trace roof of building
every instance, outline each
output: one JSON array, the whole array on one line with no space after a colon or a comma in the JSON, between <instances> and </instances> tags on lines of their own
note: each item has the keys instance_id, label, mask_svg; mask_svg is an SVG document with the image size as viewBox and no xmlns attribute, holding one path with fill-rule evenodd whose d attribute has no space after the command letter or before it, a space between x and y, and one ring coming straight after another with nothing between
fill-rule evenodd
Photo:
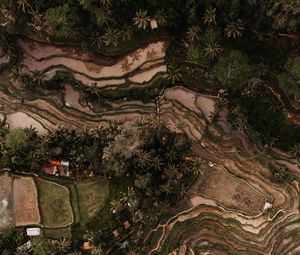
<instances>
[{"instance_id":1,"label":"roof of building","mask_svg":"<svg viewBox=\"0 0 300 255\"><path fill-rule=\"evenodd\" d=\"M95 249L95 246L91 245L89 241L84 241L83 247L82 245L80 248L80 249L85 250L91 250Z\"/></svg>"},{"instance_id":2,"label":"roof of building","mask_svg":"<svg viewBox=\"0 0 300 255\"><path fill-rule=\"evenodd\" d=\"M36 236L40 235L40 228L27 228L26 230L26 234L29 236Z\"/></svg>"}]
</instances>

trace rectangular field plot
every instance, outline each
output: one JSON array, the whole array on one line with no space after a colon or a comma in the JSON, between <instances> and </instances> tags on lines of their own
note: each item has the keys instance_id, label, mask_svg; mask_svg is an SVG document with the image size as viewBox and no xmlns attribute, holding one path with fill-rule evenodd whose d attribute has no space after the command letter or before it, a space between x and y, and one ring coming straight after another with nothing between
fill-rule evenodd
<instances>
[{"instance_id":1,"label":"rectangular field plot","mask_svg":"<svg viewBox=\"0 0 300 255\"><path fill-rule=\"evenodd\" d=\"M43 234L45 237L57 239L62 238L71 238L71 236L70 227L67 227L63 228L44 228L43 230Z\"/></svg>"},{"instance_id":2,"label":"rectangular field plot","mask_svg":"<svg viewBox=\"0 0 300 255\"><path fill-rule=\"evenodd\" d=\"M0 233L13 226L14 224L13 219L12 198L12 177L11 177L7 175L1 175L0 178Z\"/></svg>"},{"instance_id":3,"label":"rectangular field plot","mask_svg":"<svg viewBox=\"0 0 300 255\"><path fill-rule=\"evenodd\" d=\"M203 175L199 178L198 182L196 183L197 191L198 192L216 200L218 204L224 207L231 209L242 211L250 215L255 215L261 212L265 203L265 199L262 194L261 194L246 182L231 175L224 169L219 167L213 167L215 168L210 168L203 171Z\"/></svg>"},{"instance_id":4,"label":"rectangular field plot","mask_svg":"<svg viewBox=\"0 0 300 255\"><path fill-rule=\"evenodd\" d=\"M48 228L61 228L73 223L73 217L72 210L69 199L69 191L67 188L55 183L41 179L37 179L38 188L39 194L39 203L42 221L43 225Z\"/></svg>"},{"instance_id":5,"label":"rectangular field plot","mask_svg":"<svg viewBox=\"0 0 300 255\"><path fill-rule=\"evenodd\" d=\"M108 195L108 183L105 179L101 178L97 178L97 179L90 181L86 181L76 184L76 189L78 196L80 212L82 221L87 222L98 215L105 203Z\"/></svg>"},{"instance_id":6,"label":"rectangular field plot","mask_svg":"<svg viewBox=\"0 0 300 255\"><path fill-rule=\"evenodd\" d=\"M21 226L33 224L40 224L40 217L39 213L38 206L37 192L34 180L30 177L15 176L13 182L13 190L14 206L15 220L16 226Z\"/></svg>"}]
</instances>

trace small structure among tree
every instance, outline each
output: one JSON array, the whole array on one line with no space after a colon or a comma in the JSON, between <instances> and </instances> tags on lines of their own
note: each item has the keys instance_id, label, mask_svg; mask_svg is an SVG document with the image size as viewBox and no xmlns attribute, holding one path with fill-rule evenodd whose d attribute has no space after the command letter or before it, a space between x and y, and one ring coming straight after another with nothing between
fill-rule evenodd
<instances>
[{"instance_id":1,"label":"small structure among tree","mask_svg":"<svg viewBox=\"0 0 300 255\"><path fill-rule=\"evenodd\" d=\"M69 165L69 163L70 162L61 160L62 161L51 160L50 162L42 167L42 171L47 174L59 176L63 176L68 177L70 176Z\"/></svg>"},{"instance_id":2,"label":"small structure among tree","mask_svg":"<svg viewBox=\"0 0 300 255\"><path fill-rule=\"evenodd\" d=\"M152 30L158 28L158 25L156 20L154 19L153 18L150 22L150 25Z\"/></svg>"},{"instance_id":3,"label":"small structure among tree","mask_svg":"<svg viewBox=\"0 0 300 255\"><path fill-rule=\"evenodd\" d=\"M128 230L131 226L131 225L128 220L127 220L123 222L123 225L126 230Z\"/></svg>"},{"instance_id":4,"label":"small structure among tree","mask_svg":"<svg viewBox=\"0 0 300 255\"><path fill-rule=\"evenodd\" d=\"M88 241L84 241L83 246L80 247L81 250L86 251L90 251L95 249L95 246L94 245L90 245L92 244Z\"/></svg>"}]
</instances>

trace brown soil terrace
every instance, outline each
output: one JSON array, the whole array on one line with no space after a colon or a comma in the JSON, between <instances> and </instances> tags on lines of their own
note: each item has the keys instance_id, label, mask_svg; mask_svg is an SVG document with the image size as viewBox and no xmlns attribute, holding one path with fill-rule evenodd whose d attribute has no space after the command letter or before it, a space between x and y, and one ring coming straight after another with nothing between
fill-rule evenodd
<instances>
[{"instance_id":1,"label":"brown soil terrace","mask_svg":"<svg viewBox=\"0 0 300 255\"><path fill-rule=\"evenodd\" d=\"M139 101L112 101L106 108L95 110L79 105L77 92L68 84L63 94L40 98L26 96L15 84L4 78L6 89L0 89L0 103L6 106L10 127L16 127L24 124L36 126L39 132L56 128L61 125L83 128L89 128L106 125L108 120L123 122L142 117L164 119L173 131L186 133L194 142L193 149L195 156L212 163L205 165L203 171L189 191L183 203L185 210L180 207L172 209L173 216L166 220L162 220L154 229L145 235L145 252L149 254L170 254L174 255L207 254L237 254L241 255L272 254L300 254L300 245L299 182L299 171L293 158L275 150L276 160L266 153L256 154L243 133L233 130L227 122L229 132L225 133L210 120L214 110L215 98L198 94L181 87L174 87L161 92L159 100L145 104ZM108 61L90 53L83 53L76 48L57 46L42 46L38 43L22 39L25 43L19 45L25 48L25 68L31 69L50 70L59 65L71 66L73 71L77 65L79 70L86 75L92 73L96 77L112 66ZM278 166L286 165L298 179L294 183L280 185L273 182L271 172L268 168L268 161ZM131 66L127 73L136 68L135 78L142 76L151 83L152 72L156 73L159 68L152 70L150 63L144 77L141 69L153 54L145 51L144 56L135 67ZM104 66L101 71L84 67L92 57L95 64ZM121 59L133 60L130 56L124 56L113 63L120 74L122 68ZM26 61L26 51L29 44L33 44L30 54L36 54L36 59ZM6 199L11 208L11 196L0 193L0 202ZM0 192L4 189L6 194L11 194L9 184L3 186L0 179ZM10 215L5 215L8 225L13 225ZM152 63L165 56L160 46L161 56ZM17 214L20 223L26 220ZM113 81L120 79L114 76L109 78ZM31 220L39 220L36 214ZM24 97L24 103L20 102L20 97ZM0 216L4 215L0 205ZM156 74L165 76L165 72ZM221 120L226 122L226 117Z\"/></svg>"}]
</instances>

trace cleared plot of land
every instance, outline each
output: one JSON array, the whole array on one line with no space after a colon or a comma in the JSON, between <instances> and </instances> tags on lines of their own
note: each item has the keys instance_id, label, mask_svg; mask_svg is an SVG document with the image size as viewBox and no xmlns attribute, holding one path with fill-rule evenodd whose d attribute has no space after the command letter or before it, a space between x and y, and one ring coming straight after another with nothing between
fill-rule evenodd
<instances>
[{"instance_id":1,"label":"cleared plot of land","mask_svg":"<svg viewBox=\"0 0 300 255\"><path fill-rule=\"evenodd\" d=\"M38 207L37 192L34 180L30 177L15 176L13 182L13 196L14 204L15 222L16 226L21 226L33 224L40 224L40 217Z\"/></svg>"},{"instance_id":2,"label":"cleared plot of land","mask_svg":"<svg viewBox=\"0 0 300 255\"><path fill-rule=\"evenodd\" d=\"M13 226L13 220L12 201L12 178L6 175L1 175L0 178L0 233Z\"/></svg>"},{"instance_id":3,"label":"cleared plot of land","mask_svg":"<svg viewBox=\"0 0 300 255\"><path fill-rule=\"evenodd\" d=\"M42 220L42 224L46 227L51 228L55 228L64 227L73 223L73 218L72 211L69 199L69 193L68 189L60 185L47 181L39 179L37 181L39 193L39 197L40 209Z\"/></svg>"},{"instance_id":4,"label":"cleared plot of land","mask_svg":"<svg viewBox=\"0 0 300 255\"><path fill-rule=\"evenodd\" d=\"M246 183L240 180L235 178L229 174L222 168L215 167L213 168L208 168L204 171L197 184L197 191L200 193L215 199L219 205L229 208L245 212L250 215L256 215L262 211L265 203L265 198L253 188Z\"/></svg>"},{"instance_id":5,"label":"cleared plot of land","mask_svg":"<svg viewBox=\"0 0 300 255\"><path fill-rule=\"evenodd\" d=\"M17 112L7 115L7 121L9 124L11 128L28 128L31 126L37 130L40 134L44 134L47 133L47 130L36 120L25 113L21 112Z\"/></svg>"},{"instance_id":6,"label":"cleared plot of land","mask_svg":"<svg viewBox=\"0 0 300 255\"><path fill-rule=\"evenodd\" d=\"M103 207L106 201L108 194L108 182L105 180L101 178L97 178L97 179L90 181L81 182L77 184L76 183L76 188L78 196L81 219L85 222L87 222L98 215L100 211Z\"/></svg>"}]
</instances>

